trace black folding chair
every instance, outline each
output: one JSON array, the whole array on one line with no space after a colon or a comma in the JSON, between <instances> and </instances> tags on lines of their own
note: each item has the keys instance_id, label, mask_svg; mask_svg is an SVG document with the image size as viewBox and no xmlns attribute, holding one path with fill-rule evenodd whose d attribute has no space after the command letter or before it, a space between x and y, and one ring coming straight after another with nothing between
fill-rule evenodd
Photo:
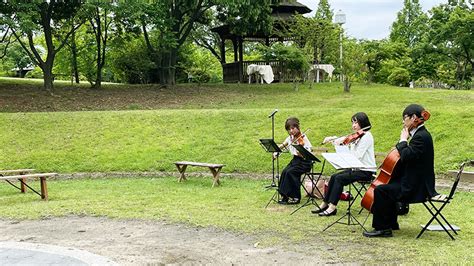
<instances>
[{"instance_id":1,"label":"black folding chair","mask_svg":"<svg viewBox=\"0 0 474 266\"><path fill-rule=\"evenodd\" d=\"M461 176L466 165L474 166L474 160L470 160L472 161L466 162L461 164L459 171L458 171L449 195L445 197L441 197L437 196L433 198L429 199L425 202L422 203L428 211L432 216L426 225L422 226L422 229L416 238L418 239L428 228L435 219L445 232L449 235L452 240L456 240L450 232L450 230L457 235L457 232L444 216L443 216L441 212L446 206L452 200ZM444 224L437 218L440 217L444 222Z\"/></svg>"},{"instance_id":2,"label":"black folding chair","mask_svg":"<svg viewBox=\"0 0 474 266\"><path fill-rule=\"evenodd\" d=\"M318 198L314 195L317 195L315 194L324 195L324 191L320 191L320 190L317 186L318 181L321 179L324 169L325 164L326 160L323 160L322 166L319 172L315 172L314 169L314 165L315 161L312 162L311 172L305 173L302 177L301 181L301 185L307 196L307 201L296 209L291 213L290 212L290 216L302 208L307 206L310 205L314 205L319 208L319 207L316 202ZM311 188L308 189L305 185L305 180L309 180L311 183Z\"/></svg>"}]
</instances>

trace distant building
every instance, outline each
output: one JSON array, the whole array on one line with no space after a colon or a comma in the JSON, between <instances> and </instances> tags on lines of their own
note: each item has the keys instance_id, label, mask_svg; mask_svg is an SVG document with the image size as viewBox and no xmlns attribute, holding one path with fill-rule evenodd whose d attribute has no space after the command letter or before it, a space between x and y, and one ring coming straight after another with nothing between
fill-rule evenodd
<instances>
[{"instance_id":1,"label":"distant building","mask_svg":"<svg viewBox=\"0 0 474 266\"><path fill-rule=\"evenodd\" d=\"M224 82L242 82L247 80L247 75L244 71L250 64L259 65L270 65L274 74L274 80L279 81L286 80L290 80L294 77L284 76L286 67L282 62L276 61L243 61L243 51L243 42L263 42L266 46L270 46L272 43L292 40L289 36L282 36L275 34L271 34L269 35L262 32L257 32L252 34L242 35L232 34L232 28L228 25L221 25L221 26L213 28L212 31L218 34L221 40L220 49L222 61L223 77ZM273 28L277 30L273 32L281 32L282 22L284 22L292 19L293 15L310 13L312 10L306 6L296 1L282 0L284 1L272 1L271 7L272 9L272 16L274 21ZM226 40L230 40L233 45L233 51L234 55L233 62L226 63L225 52L225 44Z\"/></svg>"},{"instance_id":2,"label":"distant building","mask_svg":"<svg viewBox=\"0 0 474 266\"><path fill-rule=\"evenodd\" d=\"M30 71L34 70L34 66L28 66L24 68L14 68L11 70L16 72L16 77L24 78L26 74Z\"/></svg>"}]
</instances>

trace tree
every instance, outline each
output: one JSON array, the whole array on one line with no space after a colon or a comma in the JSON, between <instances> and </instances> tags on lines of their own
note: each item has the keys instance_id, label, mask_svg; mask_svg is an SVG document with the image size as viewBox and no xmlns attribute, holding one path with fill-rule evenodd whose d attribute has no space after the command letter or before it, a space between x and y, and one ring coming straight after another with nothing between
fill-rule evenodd
<instances>
[{"instance_id":1,"label":"tree","mask_svg":"<svg viewBox=\"0 0 474 266\"><path fill-rule=\"evenodd\" d=\"M364 56L363 47L357 40L350 38L344 40L343 45L344 49L344 53L342 65L342 69L341 71L343 76L344 92L350 92L351 82L354 80L362 80L364 70L365 62Z\"/></svg>"},{"instance_id":2,"label":"tree","mask_svg":"<svg viewBox=\"0 0 474 266\"><path fill-rule=\"evenodd\" d=\"M243 31L250 29L255 29L257 25L271 25L268 18L270 13L265 7L268 7L268 1L264 0L252 1L200 0L162 0L149 3L131 3L121 4L120 13L121 20L125 23L126 27L133 28L138 24L149 52L150 57L155 63L157 67L157 80L162 84L167 85L171 85L175 84L175 78L177 62L179 50L187 40L194 29L196 24L206 21L206 13L213 9L220 14L230 14L232 18L241 17L232 22L236 29Z\"/></svg>"},{"instance_id":3,"label":"tree","mask_svg":"<svg viewBox=\"0 0 474 266\"><path fill-rule=\"evenodd\" d=\"M412 48L420 40L423 35L428 29L426 25L428 19L427 18L426 14L424 14L419 3L419 0L404 0L404 6L402 10L397 13L397 17L396 21L392 24L390 36L390 40L394 42L398 42L403 43L408 47Z\"/></svg>"},{"instance_id":4,"label":"tree","mask_svg":"<svg viewBox=\"0 0 474 266\"><path fill-rule=\"evenodd\" d=\"M48 2L39 0L30 2L26 1L9 1L0 5L0 10L2 15L0 18L11 30L13 35L34 63L40 67L43 73L44 87L47 91L52 91L54 78L52 72L55 56L65 45L68 39L71 35L83 22L74 23L81 6L79 1L68 2L68 3L52 0ZM42 33L46 44L45 50L46 54L44 56L36 45L33 37Z\"/></svg>"},{"instance_id":5,"label":"tree","mask_svg":"<svg viewBox=\"0 0 474 266\"><path fill-rule=\"evenodd\" d=\"M380 41L378 40L370 40L372 41L362 40L361 43L364 53L364 58L368 76L367 77L367 82L371 83L376 81L376 75L378 71L380 71L383 61L390 56L384 51L383 47L388 42L385 40Z\"/></svg>"},{"instance_id":6,"label":"tree","mask_svg":"<svg viewBox=\"0 0 474 266\"><path fill-rule=\"evenodd\" d=\"M110 37L110 28L114 19L115 10L115 5L105 2L94 2L88 5L88 10L91 15L88 19L90 28L93 33L95 38L96 48L96 77L93 83L92 88L100 88L102 80L102 72L106 62L107 43Z\"/></svg>"},{"instance_id":7,"label":"tree","mask_svg":"<svg viewBox=\"0 0 474 266\"><path fill-rule=\"evenodd\" d=\"M330 6L328 2L328 0L320 0L318 6L317 10L315 14L315 18L321 20L325 20L331 22L332 22L333 18L333 13L330 8Z\"/></svg>"},{"instance_id":8,"label":"tree","mask_svg":"<svg viewBox=\"0 0 474 266\"><path fill-rule=\"evenodd\" d=\"M297 90L297 81L299 81L301 77L305 77L308 72L310 66L309 63L309 58L303 50L294 45L285 45L281 43L276 43L270 47L264 47L260 49L262 49L263 59L267 61L278 61L283 63L284 68L287 72L288 76L293 77L293 80L292 80L295 90Z\"/></svg>"},{"instance_id":9,"label":"tree","mask_svg":"<svg viewBox=\"0 0 474 266\"><path fill-rule=\"evenodd\" d=\"M329 20L313 18L308 18L301 16L297 16L294 21L289 26L291 36L296 40L300 47L304 47L308 54L312 55L312 60L318 64L323 63L331 64L337 61L338 41L338 34L337 27Z\"/></svg>"},{"instance_id":10,"label":"tree","mask_svg":"<svg viewBox=\"0 0 474 266\"><path fill-rule=\"evenodd\" d=\"M0 38L0 59L3 59L5 56L7 52L8 46L11 44L12 40L11 38L12 36L8 27L5 30L0 24L0 32L2 32L2 34Z\"/></svg>"},{"instance_id":11,"label":"tree","mask_svg":"<svg viewBox=\"0 0 474 266\"><path fill-rule=\"evenodd\" d=\"M19 75L19 77L23 78L27 71L23 71L26 67L31 67L33 63L29 57L22 48L19 44L18 42L13 42L8 48L7 55L9 55L5 58L7 62L6 67L8 67L7 71L11 71L12 69L13 68L17 70Z\"/></svg>"},{"instance_id":12,"label":"tree","mask_svg":"<svg viewBox=\"0 0 474 266\"><path fill-rule=\"evenodd\" d=\"M430 10L431 16L429 23L430 29L428 32L425 44L427 56L434 54L441 55L445 65L451 65L455 72L455 77L453 77L456 82L455 86L459 88L460 86L470 87L469 83L471 82L474 69L474 62L473 58L474 50L474 13L471 6L462 1L452 1L448 4L441 5Z\"/></svg>"}]
</instances>

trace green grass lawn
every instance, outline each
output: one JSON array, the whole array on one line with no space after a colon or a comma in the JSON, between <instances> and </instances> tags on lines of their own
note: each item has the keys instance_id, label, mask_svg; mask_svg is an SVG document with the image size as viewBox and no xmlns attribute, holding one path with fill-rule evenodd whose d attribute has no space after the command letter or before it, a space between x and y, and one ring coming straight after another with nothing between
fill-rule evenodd
<instances>
[{"instance_id":1,"label":"green grass lawn","mask_svg":"<svg viewBox=\"0 0 474 266\"><path fill-rule=\"evenodd\" d=\"M401 230L394 232L395 237L388 239L369 239L362 236L362 229L356 226L336 225L324 232L321 231L342 213L347 204L343 201L339 206L340 214L335 217L318 217L310 213L311 206L304 208L292 215L288 215L297 207L291 206L284 206L272 203L265 210L264 206L272 196L273 190L263 190L268 180L256 180L224 178L222 186L211 188L211 177L201 178L195 177L179 184L175 178L140 178L57 180L48 183L50 198L48 202L41 201L38 196L32 193L23 194L6 184L0 184L0 216L18 219L35 218L45 218L53 216L76 215L105 216L116 218L134 218L152 220L164 220L175 223L185 223L195 226L214 226L238 233L244 232L255 236L257 241L264 246L279 244L286 245L310 243L313 249L331 257L334 262L411 263L447 264L445 263L470 264L474 258L472 251L474 247L474 230L472 202L473 197L472 193L458 192L453 202L443 213L453 223L460 226L462 230L454 242L443 232L426 232L419 240L414 239L420 230L420 224L426 223L430 216L421 204L411 206L409 214L399 218ZM365 210L362 215L356 217L363 221L366 214ZM370 227L371 217L366 224Z\"/></svg>"},{"instance_id":2,"label":"green grass lawn","mask_svg":"<svg viewBox=\"0 0 474 266\"><path fill-rule=\"evenodd\" d=\"M84 172L145 171L176 171L173 161L188 160L227 164L222 171L226 173L254 173L258 176L271 173L270 156L258 145L258 138L271 138L271 120L266 117L277 107L275 139L282 141L286 136L283 124L288 116L300 117L303 131L309 127L308 137L316 147L325 136L350 134L350 118L353 113L364 110L372 122L376 151L387 152L398 140L401 127L401 112L409 103L421 103L433 114L427 125L435 142L435 170L439 176L451 169L456 169L461 162L474 158L474 118L474 92L425 89L411 89L380 85L354 84L350 93L344 93L339 83L314 85L313 89L301 85L296 92L290 84L252 85L209 85L203 86L181 85L174 89L160 90L148 87L151 97L166 99L152 110L136 110L49 112L9 112L0 106L0 169L35 168L39 171L65 173ZM421 205L412 206L410 214L400 220L402 229L391 239L367 239L362 237L360 228L338 225L326 232L320 231L334 219L316 217L306 208L291 216L292 207L271 204L268 209L263 208L274 192L262 189L270 180L224 178L222 187L211 188L211 178L192 178L184 183L177 183L173 177L156 178L57 180L48 183L50 200L46 203L30 192L23 196L7 184L0 184L0 217L22 219L80 214L125 218L154 219L188 223L197 226L214 226L237 232L255 234L264 245L312 242L315 249L328 254L333 251L335 262L408 263L449 263L470 264L473 259L473 193L458 193L454 203L444 211L451 221L463 229L456 241L452 241L442 232L428 232L420 240L414 240L422 224L430 217ZM19 98L26 103L36 100L34 93L26 93ZM0 80L0 87L14 86L12 81ZM53 106L66 96L48 98ZM113 84L102 90L109 93L118 90ZM72 89L58 85L58 95ZM281 166L287 163L289 156L283 155ZM0 88L0 96L8 97ZM204 171L200 167L189 171ZM326 174L335 171L328 167ZM109 102L104 101L104 110Z\"/></svg>"}]
</instances>

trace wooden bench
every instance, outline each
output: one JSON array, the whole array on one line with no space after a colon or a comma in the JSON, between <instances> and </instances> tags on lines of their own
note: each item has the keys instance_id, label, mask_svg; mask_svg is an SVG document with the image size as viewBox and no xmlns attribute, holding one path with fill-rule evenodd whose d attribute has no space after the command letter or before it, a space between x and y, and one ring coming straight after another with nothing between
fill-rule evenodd
<instances>
[{"instance_id":1,"label":"wooden bench","mask_svg":"<svg viewBox=\"0 0 474 266\"><path fill-rule=\"evenodd\" d=\"M0 170L0 177L2 176L15 174L18 175L22 175L34 172L36 170L34 169L16 169L12 170ZM15 187L21 190L22 194L26 192L26 187L24 182L20 182L20 189L8 180L5 180L6 182Z\"/></svg>"},{"instance_id":2,"label":"wooden bench","mask_svg":"<svg viewBox=\"0 0 474 266\"><path fill-rule=\"evenodd\" d=\"M213 175L213 182L212 186L213 188L216 184L220 186L219 175L221 169L226 165L222 164L218 164L202 163L198 162L182 161L178 161L180 162L175 162L175 164L180 174L179 180L178 181L180 182L184 180L187 180L185 176L185 172L187 168L188 165L192 166L205 167L209 168L211 172Z\"/></svg>"},{"instance_id":3,"label":"wooden bench","mask_svg":"<svg viewBox=\"0 0 474 266\"><path fill-rule=\"evenodd\" d=\"M43 200L48 200L48 194L46 180L47 177L52 177L57 176L57 173L47 173L25 174L20 174L24 172L18 172L18 170L5 170L0 173L0 180L4 180L13 186L19 189L22 193L26 193L26 186L35 193L39 195ZM26 181L28 179L34 179L38 178L40 182L40 187L42 191L38 192L27 184ZM17 180L21 182L21 188L19 188L12 183L12 181ZM10 174L15 173L19 175L2 175L5 174ZM24 168L19 170L25 170ZM32 169L27 169L30 170Z\"/></svg>"}]
</instances>

